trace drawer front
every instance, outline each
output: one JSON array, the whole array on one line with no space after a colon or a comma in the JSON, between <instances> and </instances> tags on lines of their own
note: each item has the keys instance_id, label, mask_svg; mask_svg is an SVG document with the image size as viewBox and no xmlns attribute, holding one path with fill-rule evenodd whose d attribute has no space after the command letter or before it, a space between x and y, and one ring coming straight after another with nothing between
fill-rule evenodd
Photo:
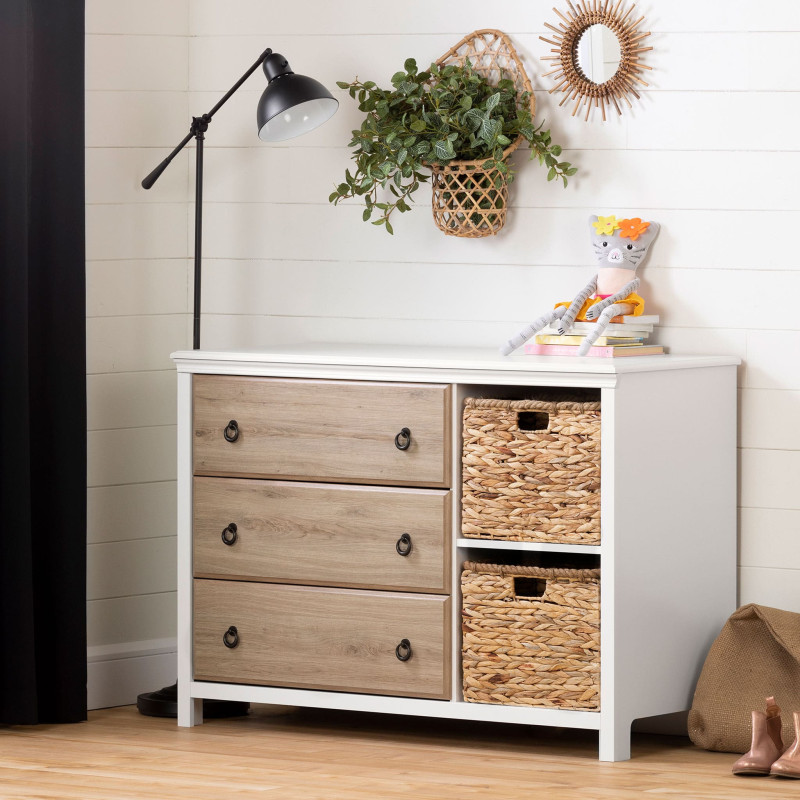
<instances>
[{"instance_id":1,"label":"drawer front","mask_svg":"<svg viewBox=\"0 0 800 800\"><path fill-rule=\"evenodd\" d=\"M263 480L196 477L194 483L193 569L196 577L222 577L337 586L450 593L450 518L451 498L450 491L299 483Z\"/></svg>"},{"instance_id":2,"label":"drawer front","mask_svg":"<svg viewBox=\"0 0 800 800\"><path fill-rule=\"evenodd\" d=\"M201 680L444 699L450 697L449 597L210 580L194 580L194 679ZM407 639L411 650L401 645Z\"/></svg>"},{"instance_id":3,"label":"drawer front","mask_svg":"<svg viewBox=\"0 0 800 800\"><path fill-rule=\"evenodd\" d=\"M446 385L292 380L211 375L194 376L194 474L203 475L275 478L449 487L450 387ZM396 437L405 427L412 432L407 450L396 447ZM233 419L238 429L228 428L226 441L225 430ZM401 436L399 445L408 441Z\"/></svg>"}]
</instances>

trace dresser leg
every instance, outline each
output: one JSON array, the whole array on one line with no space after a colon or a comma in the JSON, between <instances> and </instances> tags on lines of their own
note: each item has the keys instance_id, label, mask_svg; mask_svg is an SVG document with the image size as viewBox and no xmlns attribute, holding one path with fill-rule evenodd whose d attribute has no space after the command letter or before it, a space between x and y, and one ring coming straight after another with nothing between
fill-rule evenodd
<instances>
[{"instance_id":1,"label":"dresser leg","mask_svg":"<svg viewBox=\"0 0 800 800\"><path fill-rule=\"evenodd\" d=\"M631 720L616 718L610 716L602 721L599 733L599 760L612 762L629 760L631 753Z\"/></svg>"},{"instance_id":2,"label":"dresser leg","mask_svg":"<svg viewBox=\"0 0 800 800\"><path fill-rule=\"evenodd\" d=\"M190 727L203 724L203 700L198 698L185 697L185 693L179 690L178 705L178 725L182 727Z\"/></svg>"}]
</instances>

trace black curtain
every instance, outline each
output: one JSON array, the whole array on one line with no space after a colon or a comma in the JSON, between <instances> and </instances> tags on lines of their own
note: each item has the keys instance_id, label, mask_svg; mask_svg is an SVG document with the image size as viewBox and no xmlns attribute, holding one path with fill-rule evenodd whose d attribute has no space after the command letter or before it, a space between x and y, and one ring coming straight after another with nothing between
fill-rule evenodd
<instances>
[{"instance_id":1,"label":"black curtain","mask_svg":"<svg viewBox=\"0 0 800 800\"><path fill-rule=\"evenodd\" d=\"M19 724L70 722L86 719L86 453L84 163L84 0L1 0L0 17L0 723Z\"/></svg>"}]
</instances>

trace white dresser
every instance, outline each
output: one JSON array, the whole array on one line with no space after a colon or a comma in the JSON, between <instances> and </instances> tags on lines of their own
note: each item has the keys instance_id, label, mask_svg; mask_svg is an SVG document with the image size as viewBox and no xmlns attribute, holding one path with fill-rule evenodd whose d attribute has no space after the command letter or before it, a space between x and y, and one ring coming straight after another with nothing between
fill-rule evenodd
<instances>
[{"instance_id":1,"label":"white dresser","mask_svg":"<svg viewBox=\"0 0 800 800\"><path fill-rule=\"evenodd\" d=\"M668 356L617 359L502 357L488 350L347 345L306 345L269 352L179 352L172 355L178 370L178 634L179 726L202 722L202 698L207 698L599 730L600 759L628 759L632 720L687 709L707 649L736 603L736 357ZM538 387L590 388L601 402L601 543L582 545L465 539L460 535L461 413L464 397L530 398ZM461 563L531 557L531 553L558 554L601 567L601 650L600 711L586 711L463 702L461 688Z\"/></svg>"}]
</instances>

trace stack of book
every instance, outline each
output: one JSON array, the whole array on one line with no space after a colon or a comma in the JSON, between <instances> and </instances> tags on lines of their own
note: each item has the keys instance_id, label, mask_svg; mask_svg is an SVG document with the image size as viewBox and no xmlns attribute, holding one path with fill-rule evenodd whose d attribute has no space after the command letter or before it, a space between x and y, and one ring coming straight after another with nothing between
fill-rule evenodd
<instances>
[{"instance_id":1,"label":"stack of book","mask_svg":"<svg viewBox=\"0 0 800 800\"><path fill-rule=\"evenodd\" d=\"M621 323L609 323L602 334L595 342L586 356L604 358L663 354L664 350L662 346L646 342L659 320L658 315L624 316ZM547 328L535 337L534 342L527 344L524 350L526 354L537 355L575 356L585 337L596 327L594 322L576 322L567 334L560 336L555 328Z\"/></svg>"}]
</instances>

